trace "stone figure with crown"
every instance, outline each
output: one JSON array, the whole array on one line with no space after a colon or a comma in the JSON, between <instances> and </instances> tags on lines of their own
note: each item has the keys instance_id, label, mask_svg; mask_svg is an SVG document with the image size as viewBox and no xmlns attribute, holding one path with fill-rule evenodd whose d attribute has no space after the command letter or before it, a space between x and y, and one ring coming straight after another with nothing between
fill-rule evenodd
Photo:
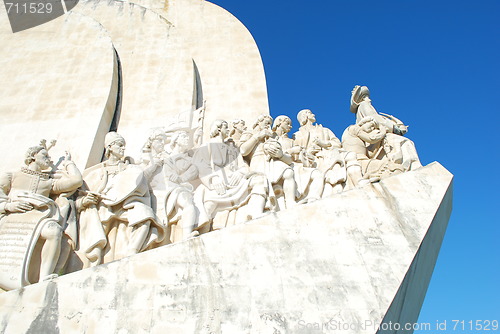
<instances>
[{"instance_id":1,"label":"stone figure with crown","mask_svg":"<svg viewBox=\"0 0 500 334\"><path fill-rule=\"evenodd\" d=\"M0 178L0 288L5 289L13 289L57 276L56 269L62 267L69 253L69 245L76 246L77 239L75 221L74 207L69 198L82 184L82 177L78 169L71 160L68 152L61 162L60 167L53 165L47 150L56 143L54 140L48 148L44 139L40 145L30 147L27 151L25 157L25 166L16 172L3 174Z\"/></svg>"}]
</instances>

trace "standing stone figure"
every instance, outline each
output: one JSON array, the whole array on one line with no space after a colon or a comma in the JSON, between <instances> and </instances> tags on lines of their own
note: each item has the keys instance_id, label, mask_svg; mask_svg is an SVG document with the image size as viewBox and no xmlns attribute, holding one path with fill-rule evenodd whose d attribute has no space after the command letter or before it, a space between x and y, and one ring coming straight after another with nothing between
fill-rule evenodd
<instances>
[{"instance_id":1,"label":"standing stone figure","mask_svg":"<svg viewBox=\"0 0 500 334\"><path fill-rule=\"evenodd\" d=\"M28 149L25 159L26 167L22 167L20 171L3 175L0 178L0 287L8 290L13 289L53 277L58 275L53 274L60 255L64 220L54 199L63 194L69 195L82 185L82 177L74 163L70 160L68 155L62 163L62 168L53 173L47 170L53 166L45 146L35 146Z\"/></svg>"},{"instance_id":2,"label":"standing stone figure","mask_svg":"<svg viewBox=\"0 0 500 334\"><path fill-rule=\"evenodd\" d=\"M157 218L151 206L151 199L147 180L141 167L124 162L125 139L115 132L110 132L105 137L105 156L107 160L84 171L83 175L84 183L82 190L82 195L78 200L77 204L80 209L80 256L85 267L105 263L138 253L161 242L165 235L165 227Z\"/></svg>"},{"instance_id":3,"label":"standing stone figure","mask_svg":"<svg viewBox=\"0 0 500 334\"><path fill-rule=\"evenodd\" d=\"M347 152L341 149L341 142L330 129L326 128L319 124L315 124L316 120L315 115L308 109L304 109L299 112L297 116L300 126L299 130L294 135L295 144L303 148L303 154L306 158L303 162L310 161L310 156L315 156L314 161L310 167L314 167L325 173L325 187L323 197L340 192L347 186L358 186L360 181L362 182L361 168L356 159L355 154Z\"/></svg>"},{"instance_id":4,"label":"standing stone figure","mask_svg":"<svg viewBox=\"0 0 500 334\"><path fill-rule=\"evenodd\" d=\"M277 139L281 145L284 152L292 156L293 162L294 175L301 201L313 201L321 198L324 187L324 174L318 169L311 167L305 167L312 165L312 161L314 160L314 156L305 156L306 152L302 152L301 147L294 144L294 139L287 137L292 127L292 121L288 116L282 115L275 118L272 129L277 135ZM305 164L301 161L307 159Z\"/></svg>"},{"instance_id":5,"label":"standing stone figure","mask_svg":"<svg viewBox=\"0 0 500 334\"><path fill-rule=\"evenodd\" d=\"M198 210L193 201L193 195L194 187L190 182L196 179L198 175L198 170L192 163L191 150L192 146L188 132L183 130L176 131L167 135L164 130L157 129L152 131L144 147L141 165L150 184L152 199L152 207L158 217L167 227L168 233L163 243L167 244L188 238L199 234L194 230L198 225ZM170 142L166 148L167 137Z\"/></svg>"},{"instance_id":6,"label":"standing stone figure","mask_svg":"<svg viewBox=\"0 0 500 334\"><path fill-rule=\"evenodd\" d=\"M167 219L169 225L175 224L172 229L171 240L173 242L186 239L200 234L194 229L198 227L198 220L199 212L194 203L193 197L194 187L190 182L194 180L198 177L198 169L192 162L192 158L189 154L190 144L190 139L189 134L185 131L176 131L172 137L170 143L171 153L163 161L163 176L166 184L165 195L165 199L162 203Z\"/></svg>"},{"instance_id":7,"label":"standing stone figure","mask_svg":"<svg viewBox=\"0 0 500 334\"><path fill-rule=\"evenodd\" d=\"M245 221L262 215L266 205L266 200L269 193L267 181L264 175L260 173L250 173L248 166L244 161L238 149L231 140L227 141L229 131L227 121L217 120L211 126L210 136L211 138L208 144L198 149L193 158L193 162L197 165L200 175L201 185L196 189L195 200L200 210L200 225L212 221L217 213L222 211L239 209L245 206L246 212L241 221Z\"/></svg>"},{"instance_id":8,"label":"standing stone figure","mask_svg":"<svg viewBox=\"0 0 500 334\"><path fill-rule=\"evenodd\" d=\"M401 152L403 159L403 163L402 164L405 170L413 170L422 166L419 159L414 143L409 139L402 136L406 134L408 127L403 124L400 120L390 115L380 115L371 103L369 88L365 86L355 86L352 91L351 100L350 111L356 114L356 123L360 122L364 117L371 116L380 126L385 128L387 132L387 145L391 146L393 150Z\"/></svg>"},{"instance_id":9,"label":"standing stone figure","mask_svg":"<svg viewBox=\"0 0 500 334\"><path fill-rule=\"evenodd\" d=\"M242 143L240 147L241 153L248 163L252 172L264 172L270 183L277 189L282 187L286 208L291 208L296 204L297 190L293 168L289 165L293 162L290 155L284 153L279 142L276 138L277 135L271 130L272 118L267 115L260 115L253 127L253 131L243 135L241 139Z\"/></svg>"}]
</instances>

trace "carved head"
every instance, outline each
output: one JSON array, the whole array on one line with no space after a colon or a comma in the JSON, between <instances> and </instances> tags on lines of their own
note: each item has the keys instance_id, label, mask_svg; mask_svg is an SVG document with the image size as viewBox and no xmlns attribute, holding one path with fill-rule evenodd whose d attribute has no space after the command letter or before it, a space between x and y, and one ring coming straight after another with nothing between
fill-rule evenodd
<instances>
[{"instance_id":1,"label":"carved head","mask_svg":"<svg viewBox=\"0 0 500 334\"><path fill-rule=\"evenodd\" d=\"M254 129L258 128L259 130L270 129L273 122L273 120L271 116L263 114L259 116L253 126L253 130Z\"/></svg>"},{"instance_id":2,"label":"carved head","mask_svg":"<svg viewBox=\"0 0 500 334\"><path fill-rule=\"evenodd\" d=\"M185 131L176 131L172 137L171 142L171 146L173 147L178 146L182 148L188 148L190 145L190 139L189 134Z\"/></svg>"},{"instance_id":3,"label":"carved head","mask_svg":"<svg viewBox=\"0 0 500 334\"><path fill-rule=\"evenodd\" d=\"M287 116L283 115L279 115L281 116L276 117L273 124L272 129L273 131L277 131L278 128L281 128L284 134L285 133L289 133L292 127L292 123L291 119Z\"/></svg>"},{"instance_id":4,"label":"carved head","mask_svg":"<svg viewBox=\"0 0 500 334\"><path fill-rule=\"evenodd\" d=\"M223 139L227 138L228 134L229 136L229 131L228 124L226 121L222 120L215 120L212 124L210 131L210 138L214 138L220 135Z\"/></svg>"},{"instance_id":5,"label":"carved head","mask_svg":"<svg viewBox=\"0 0 500 334\"><path fill-rule=\"evenodd\" d=\"M25 155L25 164L28 166L34 162L38 165L41 170L42 170L46 169L50 167L52 163L48 154L47 150L42 146L33 146L28 149Z\"/></svg>"},{"instance_id":6,"label":"carved head","mask_svg":"<svg viewBox=\"0 0 500 334\"><path fill-rule=\"evenodd\" d=\"M369 116L367 116L363 118L356 124L361 127L364 132L369 133L376 129L379 129L379 125L377 121L373 117Z\"/></svg>"},{"instance_id":7,"label":"carved head","mask_svg":"<svg viewBox=\"0 0 500 334\"><path fill-rule=\"evenodd\" d=\"M230 122L231 124L231 128L232 128L229 135L231 136L235 134L237 132L241 134L242 133L247 129L246 125L244 120L240 119L235 119Z\"/></svg>"},{"instance_id":8,"label":"carved head","mask_svg":"<svg viewBox=\"0 0 500 334\"><path fill-rule=\"evenodd\" d=\"M305 125L308 121L311 123L317 122L315 116L310 109L302 109L297 115L297 121L298 119L300 126Z\"/></svg>"},{"instance_id":9,"label":"carved head","mask_svg":"<svg viewBox=\"0 0 500 334\"><path fill-rule=\"evenodd\" d=\"M162 129L156 129L152 131L152 132L148 138L148 139L143 149L154 151L155 153L159 153L164 151L164 147L167 140L167 136L164 130Z\"/></svg>"},{"instance_id":10,"label":"carved head","mask_svg":"<svg viewBox=\"0 0 500 334\"><path fill-rule=\"evenodd\" d=\"M105 137L105 157L108 158L112 154L119 158L123 158L124 156L124 152L126 143L124 138L122 136L115 132L109 132Z\"/></svg>"}]
</instances>

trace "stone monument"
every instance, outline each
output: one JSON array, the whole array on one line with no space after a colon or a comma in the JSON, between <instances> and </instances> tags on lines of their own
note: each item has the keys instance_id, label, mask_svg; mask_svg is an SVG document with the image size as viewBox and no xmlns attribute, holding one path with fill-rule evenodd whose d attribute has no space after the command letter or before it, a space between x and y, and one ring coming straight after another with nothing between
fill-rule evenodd
<instances>
[{"instance_id":1,"label":"stone monument","mask_svg":"<svg viewBox=\"0 0 500 334\"><path fill-rule=\"evenodd\" d=\"M281 115L273 119L269 114L263 68L258 49L246 28L226 11L204 0L160 0L112 1L90 0L80 2L69 12L41 25L13 34L9 29L6 12L0 9L1 63L0 117L4 138L0 145L4 161L0 175L0 289L0 331L7 333L312 333L340 330L347 333L410 332L405 325L417 320L451 212L453 176L436 162L422 167L414 143L406 137L407 127L394 116L378 113L372 104L367 86L355 86L351 93L351 110L355 115L340 139L324 124L318 124L311 109L297 112L300 128L293 131L290 116ZM402 328L388 328L386 324L397 324Z\"/></svg>"}]
</instances>

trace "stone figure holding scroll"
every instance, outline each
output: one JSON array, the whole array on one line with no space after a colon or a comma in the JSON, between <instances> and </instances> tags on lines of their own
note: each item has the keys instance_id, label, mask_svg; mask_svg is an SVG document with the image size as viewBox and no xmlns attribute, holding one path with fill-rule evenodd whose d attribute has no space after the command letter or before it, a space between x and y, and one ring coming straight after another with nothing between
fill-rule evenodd
<instances>
[{"instance_id":1,"label":"stone figure holding scroll","mask_svg":"<svg viewBox=\"0 0 500 334\"><path fill-rule=\"evenodd\" d=\"M196 189L195 200L200 210L200 225L212 221L217 213L226 210L237 210L245 206L245 212L241 221L245 221L263 215L269 193L269 187L265 176L261 173L251 173L248 166L244 161L242 156L232 140L226 141L229 131L227 121L217 120L211 125L210 140L206 145L199 148L193 157L193 161L198 167L200 178L202 184Z\"/></svg>"},{"instance_id":2,"label":"stone figure holding scroll","mask_svg":"<svg viewBox=\"0 0 500 334\"><path fill-rule=\"evenodd\" d=\"M29 148L26 153L25 160L26 167L22 167L20 171L4 174L0 178L0 287L8 290L17 288L55 276L54 271L60 255L64 221L66 217L62 215L56 202L58 197L63 195L70 196L82 183L82 177L76 166L70 159L68 154L62 162L62 168L55 170L45 146L40 145ZM72 235L71 238L76 239L76 235Z\"/></svg>"},{"instance_id":3,"label":"stone figure holding scroll","mask_svg":"<svg viewBox=\"0 0 500 334\"><path fill-rule=\"evenodd\" d=\"M84 183L77 203L80 210L80 250L79 255L85 267L105 263L138 253L159 244L165 236L165 227L158 219L152 208L148 182L141 167L126 162L124 158L125 142L124 138L115 132L110 132L105 137L105 155L107 160L84 171L83 175Z\"/></svg>"},{"instance_id":4,"label":"stone figure holding scroll","mask_svg":"<svg viewBox=\"0 0 500 334\"><path fill-rule=\"evenodd\" d=\"M356 85L352 91L351 100L350 111L356 115L356 123L359 123L364 117L371 116L379 125L387 130L386 145L390 146L392 151L399 151L402 156L403 161L402 164L405 170L413 170L422 166L419 159L414 143L409 139L402 136L408 131L408 126L404 125L400 120L390 115L378 113L371 103L369 87Z\"/></svg>"}]
</instances>

